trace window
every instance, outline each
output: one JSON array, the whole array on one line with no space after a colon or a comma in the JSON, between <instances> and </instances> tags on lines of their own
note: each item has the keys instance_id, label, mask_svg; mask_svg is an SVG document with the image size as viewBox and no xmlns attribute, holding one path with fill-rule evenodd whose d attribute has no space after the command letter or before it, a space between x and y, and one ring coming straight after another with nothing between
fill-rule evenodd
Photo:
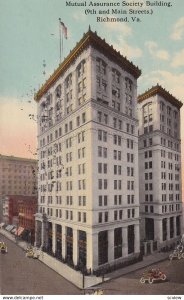
<instances>
[{"instance_id":1,"label":"window","mask_svg":"<svg viewBox=\"0 0 184 300\"><path fill-rule=\"evenodd\" d=\"M98 182L98 189L102 189L102 179L99 179Z\"/></svg>"},{"instance_id":2,"label":"window","mask_svg":"<svg viewBox=\"0 0 184 300\"><path fill-rule=\"evenodd\" d=\"M104 114L104 123L107 124L108 124L108 115L106 114Z\"/></svg>"},{"instance_id":3,"label":"window","mask_svg":"<svg viewBox=\"0 0 184 300\"><path fill-rule=\"evenodd\" d=\"M105 212L104 219L105 222L108 222L108 212Z\"/></svg>"},{"instance_id":4,"label":"window","mask_svg":"<svg viewBox=\"0 0 184 300\"><path fill-rule=\"evenodd\" d=\"M84 212L83 215L83 222L86 223L86 212Z\"/></svg>"},{"instance_id":5,"label":"window","mask_svg":"<svg viewBox=\"0 0 184 300\"><path fill-rule=\"evenodd\" d=\"M106 73L106 64L102 59L98 58L96 60L96 71L103 74L104 76Z\"/></svg>"},{"instance_id":6,"label":"window","mask_svg":"<svg viewBox=\"0 0 184 300\"><path fill-rule=\"evenodd\" d=\"M102 206L102 195L100 195L99 198L99 206Z\"/></svg>"},{"instance_id":7,"label":"window","mask_svg":"<svg viewBox=\"0 0 184 300\"><path fill-rule=\"evenodd\" d=\"M99 212L98 217L98 223L102 223L102 212Z\"/></svg>"},{"instance_id":8,"label":"window","mask_svg":"<svg viewBox=\"0 0 184 300\"><path fill-rule=\"evenodd\" d=\"M76 125L79 126L80 126L80 117L79 115L76 119Z\"/></svg>"},{"instance_id":9,"label":"window","mask_svg":"<svg viewBox=\"0 0 184 300\"><path fill-rule=\"evenodd\" d=\"M97 118L98 122L102 122L102 112L98 111L97 114Z\"/></svg>"}]
</instances>

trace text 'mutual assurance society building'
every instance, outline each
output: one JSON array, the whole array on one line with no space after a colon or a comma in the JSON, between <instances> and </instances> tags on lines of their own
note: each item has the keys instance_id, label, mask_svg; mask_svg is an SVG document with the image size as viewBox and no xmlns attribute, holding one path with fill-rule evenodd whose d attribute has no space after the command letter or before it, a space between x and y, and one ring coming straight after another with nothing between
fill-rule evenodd
<instances>
[{"instance_id":1,"label":"text 'mutual assurance society building'","mask_svg":"<svg viewBox=\"0 0 184 300\"><path fill-rule=\"evenodd\" d=\"M89 29L64 61L36 94L35 98L38 104L39 123L38 128L39 156L39 187L38 210L36 217L36 244L69 264L77 265L81 264L92 271L108 263L113 264L122 260L133 259L139 255L140 249L139 213L138 140L137 101L137 79L141 74L140 70L96 34Z\"/></svg>"}]
</instances>

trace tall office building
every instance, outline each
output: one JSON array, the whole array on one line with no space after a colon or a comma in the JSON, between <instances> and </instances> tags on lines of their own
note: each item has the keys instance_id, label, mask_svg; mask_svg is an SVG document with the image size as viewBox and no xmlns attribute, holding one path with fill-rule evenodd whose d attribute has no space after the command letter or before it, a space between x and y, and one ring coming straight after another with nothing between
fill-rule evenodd
<instances>
[{"instance_id":1,"label":"tall office building","mask_svg":"<svg viewBox=\"0 0 184 300\"><path fill-rule=\"evenodd\" d=\"M43 247L47 252L52 252L59 258L63 258L68 264L81 265L93 271L107 264L117 264L122 261L134 259L140 252L139 224L138 165L138 123L136 114L137 102L137 79L140 75L140 70L96 34L89 29L68 56L41 88L35 96L38 106L39 123L38 128L39 158L39 186L38 211L36 218L36 244Z\"/></svg>"},{"instance_id":2,"label":"tall office building","mask_svg":"<svg viewBox=\"0 0 184 300\"><path fill-rule=\"evenodd\" d=\"M157 241L157 248L165 248L163 247L174 245L180 236L182 227L182 208L181 185L181 164L180 119L180 109L183 104L159 85L153 87L138 97L139 136L139 174L140 188L141 222L141 227L142 239Z\"/></svg>"}]
</instances>

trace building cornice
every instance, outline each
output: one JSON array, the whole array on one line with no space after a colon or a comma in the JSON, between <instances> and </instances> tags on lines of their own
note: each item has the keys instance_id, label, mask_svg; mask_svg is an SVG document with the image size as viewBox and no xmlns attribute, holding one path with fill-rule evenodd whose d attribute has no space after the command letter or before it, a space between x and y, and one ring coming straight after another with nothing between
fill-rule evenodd
<instances>
[{"instance_id":1,"label":"building cornice","mask_svg":"<svg viewBox=\"0 0 184 300\"><path fill-rule=\"evenodd\" d=\"M12 156L8 156L0 154L0 161L1 159L6 160L12 160L17 161L32 162L37 163L37 160L34 159L24 158Z\"/></svg>"},{"instance_id":2,"label":"building cornice","mask_svg":"<svg viewBox=\"0 0 184 300\"><path fill-rule=\"evenodd\" d=\"M96 32L92 32L90 28L89 28L88 32L84 35L82 39L78 42L74 48L69 54L66 58L59 66L45 83L35 95L34 99L36 100L34 101L39 101L44 94L49 90L58 79L67 69L84 50L90 46L91 46L103 53L113 61L119 65L125 70L131 74L131 75L137 79L141 74L141 70L137 67L125 57L120 54L120 52L115 50L111 44L111 46L103 39L98 36Z\"/></svg>"},{"instance_id":3,"label":"building cornice","mask_svg":"<svg viewBox=\"0 0 184 300\"><path fill-rule=\"evenodd\" d=\"M161 96L170 103L175 106L179 109L182 107L183 103L180 101L167 91L161 86L157 84L158 85L154 86L153 87L142 94L138 96L138 103L140 103L147 99L156 95L160 95Z\"/></svg>"}]
</instances>

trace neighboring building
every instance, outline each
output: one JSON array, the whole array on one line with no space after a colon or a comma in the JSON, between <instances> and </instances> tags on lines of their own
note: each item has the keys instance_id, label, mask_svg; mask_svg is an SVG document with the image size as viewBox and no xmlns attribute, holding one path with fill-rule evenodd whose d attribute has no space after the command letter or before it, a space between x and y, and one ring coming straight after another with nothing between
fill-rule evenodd
<instances>
[{"instance_id":1,"label":"neighboring building","mask_svg":"<svg viewBox=\"0 0 184 300\"><path fill-rule=\"evenodd\" d=\"M18 157L1 155L0 153L0 209L0 221L2 221L2 207L5 200L6 195L37 195L37 161L33 159L22 158Z\"/></svg>"},{"instance_id":2,"label":"neighboring building","mask_svg":"<svg viewBox=\"0 0 184 300\"><path fill-rule=\"evenodd\" d=\"M24 228L24 237L25 239L33 244L34 244L35 238L35 215L37 211L37 198L32 196L24 196L19 198L18 209L18 223L19 227Z\"/></svg>"},{"instance_id":3,"label":"neighboring building","mask_svg":"<svg viewBox=\"0 0 184 300\"><path fill-rule=\"evenodd\" d=\"M0 155L0 196L5 195L33 195L37 194L37 160L17 157L11 156Z\"/></svg>"},{"instance_id":4,"label":"neighboring building","mask_svg":"<svg viewBox=\"0 0 184 300\"><path fill-rule=\"evenodd\" d=\"M144 93L138 97L139 134L139 183L140 192L139 196L141 207L141 239L157 241L157 246L159 249L168 246L174 246L180 235L182 230L182 210L181 179L181 153L180 130L180 108L184 105L159 85L157 85Z\"/></svg>"},{"instance_id":5,"label":"neighboring building","mask_svg":"<svg viewBox=\"0 0 184 300\"><path fill-rule=\"evenodd\" d=\"M9 200L7 196L6 195L3 199L2 204L2 210L1 221L3 221L3 223L8 224L6 225L10 224L9 221L10 223L9 216Z\"/></svg>"},{"instance_id":6,"label":"neighboring building","mask_svg":"<svg viewBox=\"0 0 184 300\"><path fill-rule=\"evenodd\" d=\"M138 256L140 252L139 222L138 139L137 100L137 79L141 74L140 70L93 32L89 30L54 73L36 94L35 99L38 103L38 109L39 123L38 127L39 159L39 183L38 212L36 216L36 245L40 246L71 264L85 266L93 271L110 264L117 264L126 260L131 260Z\"/></svg>"},{"instance_id":7,"label":"neighboring building","mask_svg":"<svg viewBox=\"0 0 184 300\"><path fill-rule=\"evenodd\" d=\"M6 196L4 201L3 202L3 222L7 225L14 225L19 229L20 227L22 236L24 232L24 238L33 243L35 238L35 214L37 211L37 197L33 196L13 195L8 195L10 196ZM20 232L20 230L17 231Z\"/></svg>"}]
</instances>

